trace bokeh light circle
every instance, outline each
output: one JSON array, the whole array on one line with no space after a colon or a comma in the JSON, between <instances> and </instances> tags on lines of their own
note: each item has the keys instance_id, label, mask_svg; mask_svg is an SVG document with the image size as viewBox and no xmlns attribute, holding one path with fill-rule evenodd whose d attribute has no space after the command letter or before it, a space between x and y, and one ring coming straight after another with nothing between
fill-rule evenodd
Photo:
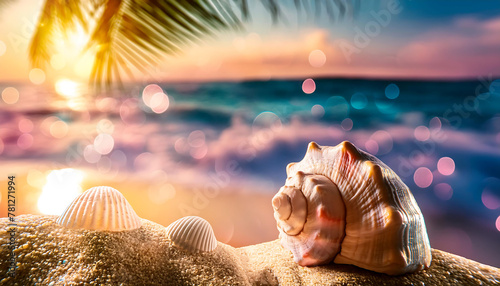
<instances>
[{"instance_id":1,"label":"bokeh light circle","mask_svg":"<svg viewBox=\"0 0 500 286\"><path fill-rule=\"evenodd\" d=\"M364 94L357 92L359 93L354 93L351 97L351 106L356 109L363 109L367 106L368 102L368 100Z\"/></svg>"},{"instance_id":2,"label":"bokeh light circle","mask_svg":"<svg viewBox=\"0 0 500 286\"><path fill-rule=\"evenodd\" d=\"M110 120L105 118L106 119L102 119L97 123L96 128L97 132L100 133L112 134L114 131L114 124Z\"/></svg>"},{"instance_id":3,"label":"bokeh light circle","mask_svg":"<svg viewBox=\"0 0 500 286\"><path fill-rule=\"evenodd\" d=\"M170 104L168 96L165 93L161 92L162 93L157 93L153 95L150 101L150 106L149 106L155 113L160 114L166 111L168 108Z\"/></svg>"},{"instance_id":4,"label":"bokeh light circle","mask_svg":"<svg viewBox=\"0 0 500 286\"><path fill-rule=\"evenodd\" d=\"M393 145L393 140L392 135L388 132L384 130L378 130L371 135L369 141L371 140L375 142L377 147L376 148L377 152L372 153L374 154L381 155L386 154L392 151ZM371 142L370 143L373 148L376 145Z\"/></svg>"},{"instance_id":5,"label":"bokeh light circle","mask_svg":"<svg viewBox=\"0 0 500 286\"><path fill-rule=\"evenodd\" d=\"M325 110L322 105L316 104L311 109L311 114L316 117L320 118L324 116L325 112Z\"/></svg>"},{"instance_id":6,"label":"bokeh light circle","mask_svg":"<svg viewBox=\"0 0 500 286\"><path fill-rule=\"evenodd\" d=\"M159 85L155 84L148 84L143 90L142 95L142 99L145 105L149 107L151 107L151 101L154 95L158 93L163 93L163 90Z\"/></svg>"},{"instance_id":7,"label":"bokeh light circle","mask_svg":"<svg viewBox=\"0 0 500 286\"><path fill-rule=\"evenodd\" d=\"M32 121L30 119L26 118L22 118L18 123L18 127L20 131L24 133L28 133L32 131L34 127L34 125Z\"/></svg>"},{"instance_id":8,"label":"bokeh light circle","mask_svg":"<svg viewBox=\"0 0 500 286\"><path fill-rule=\"evenodd\" d=\"M29 73L29 78L32 83L38 85L44 83L46 78L45 73L44 71L38 68L33 68Z\"/></svg>"},{"instance_id":9,"label":"bokeh light circle","mask_svg":"<svg viewBox=\"0 0 500 286\"><path fill-rule=\"evenodd\" d=\"M318 68L323 66L326 62L326 56L323 51L319 50L314 50L310 52L309 57L309 62L311 66Z\"/></svg>"},{"instance_id":10,"label":"bokeh light circle","mask_svg":"<svg viewBox=\"0 0 500 286\"><path fill-rule=\"evenodd\" d=\"M19 93L17 89L13 87L6 87L2 92L2 99L5 103L10 104L14 104L18 102L19 98Z\"/></svg>"},{"instance_id":11,"label":"bokeh light circle","mask_svg":"<svg viewBox=\"0 0 500 286\"><path fill-rule=\"evenodd\" d=\"M429 128L433 130L434 131L439 131L441 129L442 125L442 123L439 117L434 117L430 120L429 124Z\"/></svg>"},{"instance_id":12,"label":"bokeh light circle","mask_svg":"<svg viewBox=\"0 0 500 286\"><path fill-rule=\"evenodd\" d=\"M496 96L500 95L500 79L497 79L490 83L489 89L489 93L491 94L498 95Z\"/></svg>"},{"instance_id":13,"label":"bokeh light circle","mask_svg":"<svg viewBox=\"0 0 500 286\"><path fill-rule=\"evenodd\" d=\"M125 167L127 163L127 157L125 153L123 151L119 150L114 150L109 156L112 161L113 164L118 166L121 167Z\"/></svg>"},{"instance_id":14,"label":"bokeh light circle","mask_svg":"<svg viewBox=\"0 0 500 286\"><path fill-rule=\"evenodd\" d=\"M92 164L96 163L100 160L101 156L101 154L96 151L93 145L87 145L84 150L83 155L84 153L84 157L87 162Z\"/></svg>"},{"instance_id":15,"label":"bokeh light circle","mask_svg":"<svg viewBox=\"0 0 500 286\"><path fill-rule=\"evenodd\" d=\"M189 152L189 146L187 143L187 139L185 138L180 138L175 141L174 146L175 151L180 154L185 154Z\"/></svg>"},{"instance_id":16,"label":"bokeh light circle","mask_svg":"<svg viewBox=\"0 0 500 286\"><path fill-rule=\"evenodd\" d=\"M434 188L434 192L437 197L445 201L451 199L453 195L453 190L451 186L449 184L445 183L438 183Z\"/></svg>"},{"instance_id":17,"label":"bokeh light circle","mask_svg":"<svg viewBox=\"0 0 500 286\"><path fill-rule=\"evenodd\" d=\"M205 141L206 137L204 132L200 130L195 130L188 135L187 141L190 146L194 148L201 147L205 145Z\"/></svg>"},{"instance_id":18,"label":"bokeh light circle","mask_svg":"<svg viewBox=\"0 0 500 286\"><path fill-rule=\"evenodd\" d=\"M113 138L110 134L102 133L98 135L97 135L94 140L94 145L95 151L102 155L106 155L110 153L113 150L114 146L114 140Z\"/></svg>"},{"instance_id":19,"label":"bokeh light circle","mask_svg":"<svg viewBox=\"0 0 500 286\"><path fill-rule=\"evenodd\" d=\"M312 94L316 89L316 85L314 80L310 78L309 78L305 80L304 80L302 84L302 89L304 93L308 94Z\"/></svg>"},{"instance_id":20,"label":"bokeh light circle","mask_svg":"<svg viewBox=\"0 0 500 286\"><path fill-rule=\"evenodd\" d=\"M388 85L387 86L385 89L385 96L390 99L395 99L400 95L400 91L399 87L395 84L392 83Z\"/></svg>"},{"instance_id":21,"label":"bokeh light circle","mask_svg":"<svg viewBox=\"0 0 500 286\"><path fill-rule=\"evenodd\" d=\"M274 113L273 112L265 111L256 116L253 122L252 127L254 131L255 131L263 129L269 129L276 132L280 131L282 128L282 123L280 117Z\"/></svg>"},{"instance_id":22,"label":"bokeh light circle","mask_svg":"<svg viewBox=\"0 0 500 286\"><path fill-rule=\"evenodd\" d=\"M346 131L350 131L353 127L353 121L349 118L345 118L341 123L341 127Z\"/></svg>"},{"instance_id":23,"label":"bokeh light circle","mask_svg":"<svg viewBox=\"0 0 500 286\"><path fill-rule=\"evenodd\" d=\"M68 132L68 126L65 122L60 120L55 120L50 126L50 133L54 138L58 138L58 139L62 138L66 136Z\"/></svg>"},{"instance_id":24,"label":"bokeh light circle","mask_svg":"<svg viewBox=\"0 0 500 286\"><path fill-rule=\"evenodd\" d=\"M344 97L340 96L331 96L331 97L327 99L325 106L325 112L335 119L340 119L342 120L348 117L349 113L349 105L347 101Z\"/></svg>"},{"instance_id":25,"label":"bokeh light circle","mask_svg":"<svg viewBox=\"0 0 500 286\"><path fill-rule=\"evenodd\" d=\"M429 139L430 137L430 133L429 129L425 126L419 126L415 128L414 133L414 137L419 141L425 141Z\"/></svg>"},{"instance_id":26,"label":"bokeh light circle","mask_svg":"<svg viewBox=\"0 0 500 286\"><path fill-rule=\"evenodd\" d=\"M453 174L453 173L455 169L455 163L453 159L449 157L443 157L439 159L437 165L438 171L442 174L447 176Z\"/></svg>"},{"instance_id":27,"label":"bokeh light circle","mask_svg":"<svg viewBox=\"0 0 500 286\"><path fill-rule=\"evenodd\" d=\"M203 146L191 149L190 151L190 155L195 159L199 159L198 160L202 159L207 155L208 149L206 145L203 145Z\"/></svg>"},{"instance_id":28,"label":"bokeh light circle","mask_svg":"<svg viewBox=\"0 0 500 286\"><path fill-rule=\"evenodd\" d=\"M498 231L500 232L500 216L498 216L496 220L496 221L495 225Z\"/></svg>"},{"instance_id":29,"label":"bokeh light circle","mask_svg":"<svg viewBox=\"0 0 500 286\"><path fill-rule=\"evenodd\" d=\"M51 128L52 124L60 120L58 117L54 116L49 116L42 121L40 125L40 131L46 136L52 136L51 132Z\"/></svg>"},{"instance_id":30,"label":"bokeh light circle","mask_svg":"<svg viewBox=\"0 0 500 286\"><path fill-rule=\"evenodd\" d=\"M500 208L500 197L497 197L492 191L487 188L483 190L481 197L482 202L485 207L491 210L494 210Z\"/></svg>"},{"instance_id":31,"label":"bokeh light circle","mask_svg":"<svg viewBox=\"0 0 500 286\"><path fill-rule=\"evenodd\" d=\"M379 146L377 142L375 140L371 139L370 139L365 142L365 147L368 152L374 155L376 155L377 154L379 150Z\"/></svg>"},{"instance_id":32,"label":"bokeh light circle","mask_svg":"<svg viewBox=\"0 0 500 286\"><path fill-rule=\"evenodd\" d=\"M417 186L421 188L426 188L430 186L432 184L433 180L433 175L431 171L427 168L425 167L420 167L415 171L414 176L414 181Z\"/></svg>"},{"instance_id":33,"label":"bokeh light circle","mask_svg":"<svg viewBox=\"0 0 500 286\"><path fill-rule=\"evenodd\" d=\"M23 150L29 149L32 145L34 140L33 136L31 134L25 133L18 137L17 144L18 147Z\"/></svg>"}]
</instances>

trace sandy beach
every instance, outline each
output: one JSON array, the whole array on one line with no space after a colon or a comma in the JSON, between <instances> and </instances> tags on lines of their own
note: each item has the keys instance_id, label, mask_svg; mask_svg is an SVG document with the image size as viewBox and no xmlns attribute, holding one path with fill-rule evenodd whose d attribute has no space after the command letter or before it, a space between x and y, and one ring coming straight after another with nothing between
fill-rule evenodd
<instances>
[{"instance_id":1,"label":"sandy beach","mask_svg":"<svg viewBox=\"0 0 500 286\"><path fill-rule=\"evenodd\" d=\"M284 249L277 240L239 248L235 248L220 242L214 252L193 254L177 247L167 238L163 226L144 219L142 227L133 231L111 232L65 229L55 223L56 216L30 215L21 215L16 218L17 224L15 257L17 266L15 277L8 277L8 260L0 260L0 285L78 285L82 284L95 285L481 285L500 285L500 269L489 266L438 250L432 250L433 260L430 269L416 273L397 276L390 276L361 269L355 266L330 264L316 267L300 267L293 261L291 253ZM2 257L9 257L8 240L10 236L7 219L3 217L0 221L0 250Z\"/></svg>"}]
</instances>

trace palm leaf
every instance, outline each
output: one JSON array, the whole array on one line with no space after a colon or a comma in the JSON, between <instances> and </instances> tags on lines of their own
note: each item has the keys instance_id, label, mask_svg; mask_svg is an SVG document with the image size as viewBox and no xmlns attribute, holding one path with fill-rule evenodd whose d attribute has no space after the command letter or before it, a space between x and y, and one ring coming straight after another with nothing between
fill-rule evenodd
<instances>
[{"instance_id":1,"label":"palm leaf","mask_svg":"<svg viewBox=\"0 0 500 286\"><path fill-rule=\"evenodd\" d=\"M15 1L13 0L0 0L0 9L4 8L4 7L13 2Z\"/></svg>"},{"instance_id":2,"label":"palm leaf","mask_svg":"<svg viewBox=\"0 0 500 286\"><path fill-rule=\"evenodd\" d=\"M42 10L40 18L37 27L31 40L29 52L30 59L33 65L39 68L49 61L51 56L55 49L53 40L58 32L64 35L71 31L75 30L78 25L84 28L84 30L88 30L88 19L85 15L89 12L88 7L89 2L78 0L46 0L45 4Z\"/></svg>"},{"instance_id":3,"label":"palm leaf","mask_svg":"<svg viewBox=\"0 0 500 286\"><path fill-rule=\"evenodd\" d=\"M162 62L166 55L175 55L181 53L184 48L216 34L222 30L243 28L243 21L250 19L249 0L186 0L182 1L170 0L94 0L90 1L78 0L46 0L39 22L30 46L30 58L33 65L40 66L48 62L54 49L53 38L56 33L63 33L79 25L90 32L90 38L85 50L95 51L95 60L89 80L98 88L104 83L109 86L115 81L119 82L122 72L132 77L135 69L145 73L153 66ZM343 0L317 0L313 2L306 0L294 0L298 13L303 7L308 13L314 5L317 16L323 10L327 11L331 19L341 17L348 11L352 11L351 1ZM260 0L271 14L274 23L284 18L281 7L286 1Z\"/></svg>"},{"instance_id":4,"label":"palm leaf","mask_svg":"<svg viewBox=\"0 0 500 286\"><path fill-rule=\"evenodd\" d=\"M212 6L209 2L193 1L155 1L123 0L121 1L108 1L91 37L88 47L98 47L91 80L98 85L103 81L111 85L111 80L120 74L122 69L131 76L131 67L136 68L144 72L152 65L161 62L163 54L175 54L180 52L184 46L196 41L206 35L214 34L219 30L239 26L239 21L234 15L217 7L217 2ZM113 68L119 58L119 68Z\"/></svg>"}]
</instances>

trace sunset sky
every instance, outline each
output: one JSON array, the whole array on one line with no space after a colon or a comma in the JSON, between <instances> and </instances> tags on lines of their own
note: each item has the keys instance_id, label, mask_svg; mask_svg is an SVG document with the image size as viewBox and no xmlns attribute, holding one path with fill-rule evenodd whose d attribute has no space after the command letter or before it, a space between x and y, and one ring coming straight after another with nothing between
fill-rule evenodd
<instances>
[{"instance_id":1,"label":"sunset sky","mask_svg":"<svg viewBox=\"0 0 500 286\"><path fill-rule=\"evenodd\" d=\"M500 7L494 1L458 1L451 5L446 1L402 1L398 4L390 0L375 4L363 3L359 14L354 21L330 21L325 14L316 19L313 12L308 16L303 12L299 18L293 5L284 7L288 24L282 23L272 28L270 15L260 4L254 3L252 10L252 20L243 32L221 32L215 40L210 38L196 46L186 48L184 55L177 57L167 56L152 73L153 79L166 81L267 79L272 78L299 78L319 76L378 77L391 78L475 78L483 76L500 74L500 58L496 54L500 49ZM18 0L3 8L0 14L0 81L29 81L31 68L27 59L27 47L43 1ZM50 84L61 78L86 80L92 61L92 55L80 56L78 50L85 44L85 34L73 33L67 41L58 40L59 52L44 70L47 79L45 83ZM37 73L32 71L31 77L36 79ZM136 80L142 80L143 75L138 74Z\"/></svg>"}]
</instances>

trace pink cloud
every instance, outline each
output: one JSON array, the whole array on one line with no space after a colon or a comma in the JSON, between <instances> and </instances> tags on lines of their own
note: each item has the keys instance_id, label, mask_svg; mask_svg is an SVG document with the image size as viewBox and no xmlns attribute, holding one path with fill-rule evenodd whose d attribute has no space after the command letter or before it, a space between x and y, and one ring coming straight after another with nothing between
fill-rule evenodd
<instances>
[{"instance_id":1,"label":"pink cloud","mask_svg":"<svg viewBox=\"0 0 500 286\"><path fill-rule=\"evenodd\" d=\"M390 151L393 145L403 146L411 142L417 142L414 136L414 128L403 125L394 125L380 126L378 130L358 130L346 132L338 124L330 125L304 122L298 119L293 120L275 129L269 128L257 129L236 119L231 126L223 131L218 138L209 144L207 159L213 159L229 157L237 157L241 159L251 160L278 148L284 144L294 148L311 141L315 141L321 145L329 145L336 144L348 139L361 149L367 150L366 143L371 140L375 140L378 144L381 152L384 146ZM493 135L470 132L464 132L449 128L444 128L439 131L431 132L431 141L425 143L448 148L471 151L496 156L500 155L499 149L488 143L494 141Z\"/></svg>"},{"instance_id":2,"label":"pink cloud","mask_svg":"<svg viewBox=\"0 0 500 286\"><path fill-rule=\"evenodd\" d=\"M500 49L500 38L493 36L500 33L500 18L485 20L484 21L470 18L461 18L454 21L451 27L438 29L423 35L401 48L398 54L398 58L401 64L408 67L412 67L421 72L429 71L431 74L440 75L443 77L475 77L481 75L496 74L500 74L500 59L497 54Z\"/></svg>"}]
</instances>

